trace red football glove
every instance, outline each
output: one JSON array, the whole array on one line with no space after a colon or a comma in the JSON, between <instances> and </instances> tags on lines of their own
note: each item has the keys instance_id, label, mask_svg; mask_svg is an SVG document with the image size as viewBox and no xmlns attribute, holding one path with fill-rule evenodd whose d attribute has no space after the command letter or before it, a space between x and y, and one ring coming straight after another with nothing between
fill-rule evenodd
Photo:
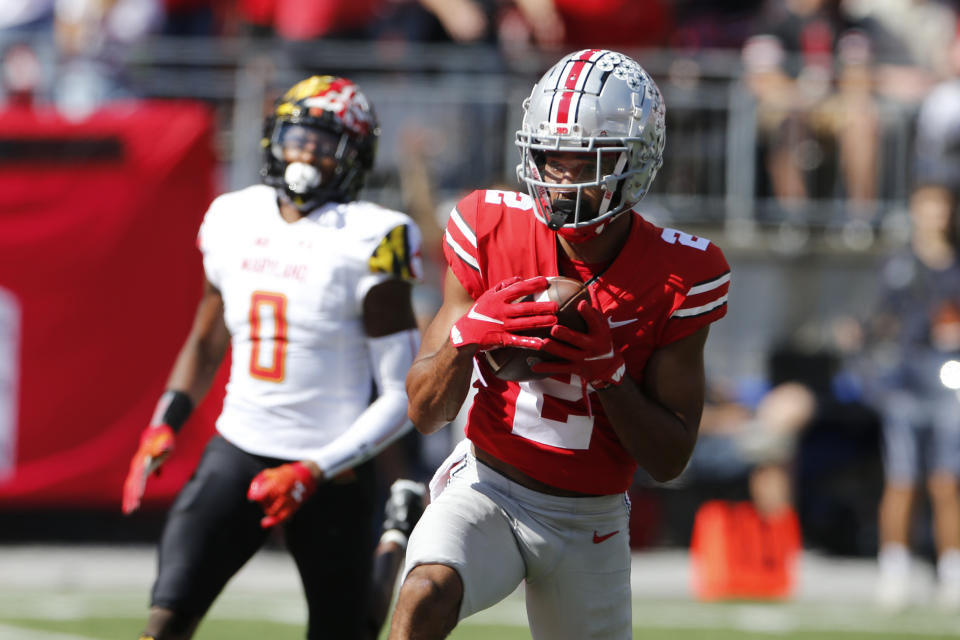
<instances>
[{"instance_id":1,"label":"red football glove","mask_svg":"<svg viewBox=\"0 0 960 640\"><path fill-rule=\"evenodd\" d=\"M543 342L540 338L516 335L514 331L553 326L556 322L557 303L551 301L543 302L514 302L528 295L543 291L548 287L548 281L543 275L523 280L517 276L503 281L481 295L467 313L451 327L450 338L455 348L474 343L480 351L503 346L510 346L534 349L540 349Z\"/></svg>"},{"instance_id":2,"label":"red football glove","mask_svg":"<svg viewBox=\"0 0 960 640\"><path fill-rule=\"evenodd\" d=\"M259 502L266 515L260 523L263 528L269 528L288 519L315 491L317 484L316 480L308 468L298 461L261 471L251 482L247 496L249 500Z\"/></svg>"},{"instance_id":3,"label":"red football glove","mask_svg":"<svg viewBox=\"0 0 960 640\"><path fill-rule=\"evenodd\" d=\"M550 332L550 337L544 341L543 350L565 360L560 362L548 361L535 364L531 368L534 372L554 374L574 374L579 376L597 391L622 383L625 372L625 361L613 343L610 328L603 315L586 300L581 300L576 309L584 318L587 324L587 333L581 333L561 325L554 326Z\"/></svg>"},{"instance_id":4,"label":"red football glove","mask_svg":"<svg viewBox=\"0 0 960 640\"><path fill-rule=\"evenodd\" d=\"M152 473L160 474L160 466L172 452L174 448L174 431L169 425L160 424L147 427L141 434L138 449L131 460L128 473L124 484L122 502L122 510L124 514L129 514L139 508L148 476Z\"/></svg>"}]
</instances>

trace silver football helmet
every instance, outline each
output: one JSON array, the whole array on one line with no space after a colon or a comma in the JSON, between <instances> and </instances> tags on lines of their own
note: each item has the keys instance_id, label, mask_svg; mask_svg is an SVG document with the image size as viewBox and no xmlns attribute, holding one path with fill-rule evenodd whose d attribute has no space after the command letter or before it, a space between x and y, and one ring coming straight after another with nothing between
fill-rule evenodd
<instances>
[{"instance_id":1,"label":"silver football helmet","mask_svg":"<svg viewBox=\"0 0 960 640\"><path fill-rule=\"evenodd\" d=\"M535 216L552 229L579 229L596 226L598 234L606 222L632 207L645 195L661 165L665 138L665 109L660 90L643 68L630 57L609 50L589 49L568 54L543 75L523 104L524 114L521 128L516 134L516 143L521 153L521 161L517 168L518 179L525 184L535 203ZM573 152L593 156L591 165L596 167L591 180L561 184L545 181L544 166L548 152ZM583 189L600 185L602 196L598 207L583 206ZM551 200L547 187L553 194L564 192L573 197Z\"/></svg>"}]
</instances>

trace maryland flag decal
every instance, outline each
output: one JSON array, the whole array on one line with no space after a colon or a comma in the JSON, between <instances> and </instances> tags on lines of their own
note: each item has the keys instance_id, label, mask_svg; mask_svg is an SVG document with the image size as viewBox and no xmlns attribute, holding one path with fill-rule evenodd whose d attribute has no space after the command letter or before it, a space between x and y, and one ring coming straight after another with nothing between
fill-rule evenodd
<instances>
[{"instance_id":1,"label":"maryland flag decal","mask_svg":"<svg viewBox=\"0 0 960 640\"><path fill-rule=\"evenodd\" d=\"M401 225L392 229L382 240L369 259L368 263L371 272L389 274L405 280L414 280L420 278L419 259L419 252L412 252L408 235L408 229L406 225Z\"/></svg>"}]
</instances>

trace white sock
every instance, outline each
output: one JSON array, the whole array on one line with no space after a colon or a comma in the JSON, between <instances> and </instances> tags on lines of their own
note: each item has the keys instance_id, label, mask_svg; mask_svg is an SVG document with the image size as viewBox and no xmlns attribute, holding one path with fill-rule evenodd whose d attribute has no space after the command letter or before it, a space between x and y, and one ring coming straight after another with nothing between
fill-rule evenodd
<instances>
[{"instance_id":1,"label":"white sock","mask_svg":"<svg viewBox=\"0 0 960 640\"><path fill-rule=\"evenodd\" d=\"M960 549L948 549L939 555L937 563L937 573L940 583L956 584L960 583Z\"/></svg>"},{"instance_id":2,"label":"white sock","mask_svg":"<svg viewBox=\"0 0 960 640\"><path fill-rule=\"evenodd\" d=\"M910 556L909 551L906 546L898 543L886 543L881 547L878 557L879 568L882 575L892 575L905 577L909 574L910 568Z\"/></svg>"}]
</instances>

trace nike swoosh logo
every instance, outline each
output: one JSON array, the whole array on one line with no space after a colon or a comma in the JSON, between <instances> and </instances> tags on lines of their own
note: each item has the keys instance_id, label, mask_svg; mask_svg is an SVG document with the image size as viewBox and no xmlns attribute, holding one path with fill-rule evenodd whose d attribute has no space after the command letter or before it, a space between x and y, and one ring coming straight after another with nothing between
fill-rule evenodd
<instances>
[{"instance_id":1,"label":"nike swoosh logo","mask_svg":"<svg viewBox=\"0 0 960 640\"><path fill-rule=\"evenodd\" d=\"M482 321L487 322L499 324L504 324L503 320L499 320L476 312L476 304L468 311L467 317L473 319Z\"/></svg>"},{"instance_id":2,"label":"nike swoosh logo","mask_svg":"<svg viewBox=\"0 0 960 640\"><path fill-rule=\"evenodd\" d=\"M622 321L615 321L611 318L608 317L608 323L610 328L615 328L627 325L637 321L637 318L633 318Z\"/></svg>"},{"instance_id":3,"label":"nike swoosh logo","mask_svg":"<svg viewBox=\"0 0 960 640\"><path fill-rule=\"evenodd\" d=\"M595 530L593 534L593 543L597 544L601 543L619 533L619 530L616 530L610 533L600 536Z\"/></svg>"}]
</instances>

